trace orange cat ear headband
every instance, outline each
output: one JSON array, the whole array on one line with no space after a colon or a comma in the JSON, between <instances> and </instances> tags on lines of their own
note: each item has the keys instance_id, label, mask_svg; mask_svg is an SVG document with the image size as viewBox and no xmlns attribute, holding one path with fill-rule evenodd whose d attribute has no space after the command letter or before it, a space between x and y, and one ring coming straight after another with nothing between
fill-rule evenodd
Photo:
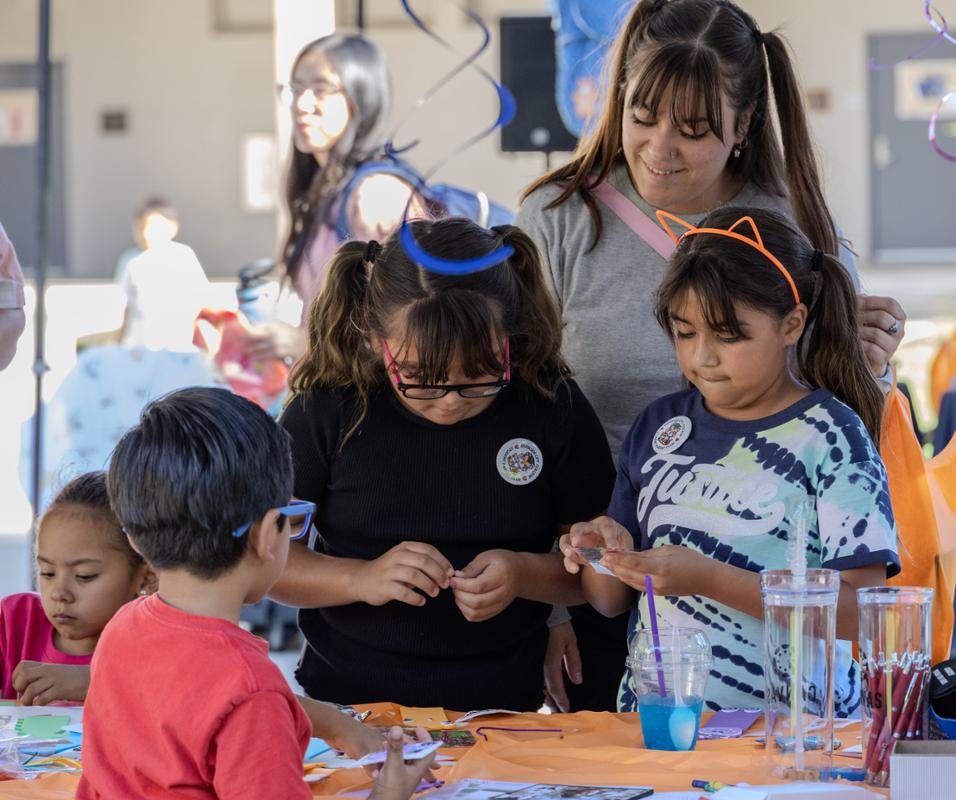
<instances>
[{"instance_id":1,"label":"orange cat ear headband","mask_svg":"<svg viewBox=\"0 0 956 800\"><path fill-rule=\"evenodd\" d=\"M659 210L656 214L658 220L672 240L678 245L687 237L698 234L713 234L725 236L746 243L764 255L780 272L784 276L790 287L796 304L801 302L798 290L790 273L786 268L764 245L754 220L749 216L742 217L727 229L711 228L697 228L679 217L668 212ZM752 239L734 230L744 223L748 224L753 233ZM687 229L680 235L675 234L668 223L669 220Z\"/></svg>"}]
</instances>

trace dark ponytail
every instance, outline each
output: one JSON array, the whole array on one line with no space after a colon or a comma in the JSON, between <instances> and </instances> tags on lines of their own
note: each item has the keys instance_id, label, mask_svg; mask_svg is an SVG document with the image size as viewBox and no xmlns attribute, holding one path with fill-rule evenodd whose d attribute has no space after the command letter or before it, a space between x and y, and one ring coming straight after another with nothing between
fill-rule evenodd
<instances>
[{"instance_id":1,"label":"dark ponytail","mask_svg":"<svg viewBox=\"0 0 956 800\"><path fill-rule=\"evenodd\" d=\"M330 260L323 288L311 304L308 315L308 352L296 364L290 375L289 384L292 393L304 393L315 384L364 386L368 383L365 363L355 355L367 344L367 333L364 328L364 301L369 281L368 272L371 266L363 260L367 247L366 242L356 240L343 243Z\"/></svg>"},{"instance_id":2,"label":"dark ponytail","mask_svg":"<svg viewBox=\"0 0 956 800\"><path fill-rule=\"evenodd\" d=\"M501 237L502 243L512 246L515 251L507 263L513 271L520 287L517 306L509 316L508 326L513 339L518 339L517 349L521 356L518 366L524 379L542 394L552 397L558 385L572 373L560 353L562 325L560 311L546 284L539 250L529 236L517 226L503 225L490 229Z\"/></svg>"},{"instance_id":3,"label":"dark ponytail","mask_svg":"<svg viewBox=\"0 0 956 800\"><path fill-rule=\"evenodd\" d=\"M774 31L763 35L784 153L783 161L790 198L796 222L816 247L832 255L839 255L839 244L835 227L823 196L817 160L813 148L802 97L785 41Z\"/></svg>"},{"instance_id":4,"label":"dark ponytail","mask_svg":"<svg viewBox=\"0 0 956 800\"><path fill-rule=\"evenodd\" d=\"M824 387L857 412L878 448L885 400L882 390L869 368L861 340L855 288L844 266L833 256L824 254L818 259L819 269L812 273L815 277L812 297L808 304L809 310L807 322L797 350L799 372L804 381L815 387Z\"/></svg>"}]
</instances>

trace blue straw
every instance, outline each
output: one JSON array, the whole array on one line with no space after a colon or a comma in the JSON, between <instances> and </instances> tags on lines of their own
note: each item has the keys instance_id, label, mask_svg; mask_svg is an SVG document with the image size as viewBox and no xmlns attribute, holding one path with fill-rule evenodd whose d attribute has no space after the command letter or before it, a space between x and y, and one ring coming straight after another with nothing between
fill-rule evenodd
<instances>
[{"instance_id":1,"label":"blue straw","mask_svg":"<svg viewBox=\"0 0 956 800\"><path fill-rule=\"evenodd\" d=\"M662 698L667 696L662 659L659 632L652 581L651 575L647 575L645 579L645 586L650 618L655 657L657 666L657 672L660 695Z\"/></svg>"}]
</instances>

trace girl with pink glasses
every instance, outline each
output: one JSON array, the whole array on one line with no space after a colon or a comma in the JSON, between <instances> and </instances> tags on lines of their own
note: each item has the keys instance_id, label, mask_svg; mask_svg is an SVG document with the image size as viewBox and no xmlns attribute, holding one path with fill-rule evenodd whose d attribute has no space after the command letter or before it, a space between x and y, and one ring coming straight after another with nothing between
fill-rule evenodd
<instances>
[{"instance_id":1,"label":"girl with pink glasses","mask_svg":"<svg viewBox=\"0 0 956 800\"><path fill-rule=\"evenodd\" d=\"M603 429L560 355L561 329L558 310L546 287L537 250L527 235L510 225L487 230L465 219L410 222L414 249L397 232L383 244L348 241L339 248L330 265L326 286L309 314L309 350L291 376L292 397L280 421L293 436L297 497L315 502L319 534L313 548L294 543L286 571L271 593L276 600L301 607L299 622L308 643L296 676L309 694L345 703L391 700L407 705L464 710L493 707L533 710L542 704L542 671L550 603L581 603L579 578L566 573L552 545L569 522L605 509L615 477ZM433 257L453 264L499 253L498 263L467 274L443 274L418 265Z\"/></svg>"}]
</instances>

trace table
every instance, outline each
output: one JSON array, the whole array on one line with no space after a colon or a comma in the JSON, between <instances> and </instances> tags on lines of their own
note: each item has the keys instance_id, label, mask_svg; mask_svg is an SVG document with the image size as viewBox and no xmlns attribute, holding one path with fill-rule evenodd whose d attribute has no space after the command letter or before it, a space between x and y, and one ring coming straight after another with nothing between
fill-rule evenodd
<instances>
[{"instance_id":1,"label":"table","mask_svg":"<svg viewBox=\"0 0 956 800\"><path fill-rule=\"evenodd\" d=\"M527 782L654 786L656 791L689 791L694 778L731 783L745 781L756 784L777 782L767 774L762 751L751 738L699 742L694 752L679 753L643 750L638 714L580 713L555 715L527 714L479 718L466 726L472 733L483 727L487 742L479 735L477 747L445 749L441 752L459 758L454 765L440 769L440 777L448 783L466 778L522 781ZM73 798L78 777L70 775L49 775L37 780L0 783L0 800L67 800ZM327 797L372 786L363 770L341 770L313 788L314 797ZM402 724L398 705L376 704L357 708L371 708L374 713L366 723L376 725ZM859 743L860 727L856 724L837 732L846 747ZM492 730L488 727L520 728L560 728L563 734ZM845 756L834 759L838 766L857 766L861 758Z\"/></svg>"}]
</instances>

